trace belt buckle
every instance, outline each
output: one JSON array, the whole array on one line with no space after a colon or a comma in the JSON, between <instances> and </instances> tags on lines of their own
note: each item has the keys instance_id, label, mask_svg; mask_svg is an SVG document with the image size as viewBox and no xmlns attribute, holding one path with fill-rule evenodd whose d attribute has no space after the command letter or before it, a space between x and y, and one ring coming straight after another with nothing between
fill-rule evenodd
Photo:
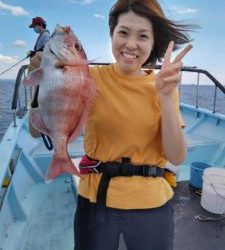
<instances>
[{"instance_id":1,"label":"belt buckle","mask_svg":"<svg viewBox=\"0 0 225 250\"><path fill-rule=\"evenodd\" d=\"M151 173L153 177L156 177L157 175L157 167L155 166L151 166L150 170L151 168Z\"/></svg>"},{"instance_id":2,"label":"belt buckle","mask_svg":"<svg viewBox=\"0 0 225 250\"><path fill-rule=\"evenodd\" d=\"M146 177L151 177L149 176L153 177L156 177L156 173L157 171L155 166L151 165L147 165L143 167L143 175Z\"/></svg>"}]
</instances>

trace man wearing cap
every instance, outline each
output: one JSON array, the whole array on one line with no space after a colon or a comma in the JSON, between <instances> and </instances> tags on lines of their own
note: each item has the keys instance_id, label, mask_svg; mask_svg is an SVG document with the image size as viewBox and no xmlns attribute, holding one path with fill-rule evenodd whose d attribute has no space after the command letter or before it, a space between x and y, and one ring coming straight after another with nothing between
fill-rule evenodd
<instances>
[{"instance_id":1,"label":"man wearing cap","mask_svg":"<svg viewBox=\"0 0 225 250\"><path fill-rule=\"evenodd\" d=\"M29 26L29 28L33 28L34 31L39 35L32 51L30 51L27 53L30 58L30 63L28 66L28 73L36 69L40 66L42 53L45 45L49 40L50 38L50 34L48 30L46 30L46 25L47 27L45 20L41 17L34 17L33 19L32 17L32 22ZM34 108L38 106L38 99L39 85L38 87L37 85L33 91L34 97L31 104L31 107ZM33 133L33 137L39 137L40 133L36 131L34 132ZM33 129L29 121L29 126L31 131L33 131Z\"/></svg>"},{"instance_id":2,"label":"man wearing cap","mask_svg":"<svg viewBox=\"0 0 225 250\"><path fill-rule=\"evenodd\" d=\"M34 17L33 19L32 17L32 22L29 26L29 28L33 28L34 31L39 35L34 46L34 48L33 50L28 52L28 56L31 58L30 63L28 67L28 70L29 72L38 67L39 67L41 59L41 55L45 45L48 41L50 38L50 34L48 30L46 30L46 24L45 20L41 17Z\"/></svg>"},{"instance_id":3,"label":"man wearing cap","mask_svg":"<svg viewBox=\"0 0 225 250\"><path fill-rule=\"evenodd\" d=\"M39 35L35 44L34 49L35 53L37 51L43 51L43 49L46 43L50 38L50 35L48 30L46 30L46 24L45 20L41 17L36 17L32 19L32 23L29 26L29 28L33 28L34 31Z\"/></svg>"}]
</instances>

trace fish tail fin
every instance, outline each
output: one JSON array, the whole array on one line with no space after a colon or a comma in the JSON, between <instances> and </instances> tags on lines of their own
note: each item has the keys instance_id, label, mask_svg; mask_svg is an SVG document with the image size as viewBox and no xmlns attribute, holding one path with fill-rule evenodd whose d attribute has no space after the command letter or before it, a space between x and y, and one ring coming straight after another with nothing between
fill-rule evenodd
<instances>
[{"instance_id":1,"label":"fish tail fin","mask_svg":"<svg viewBox=\"0 0 225 250\"><path fill-rule=\"evenodd\" d=\"M63 158L56 155L54 155L51 163L47 171L46 176L46 181L48 182L65 173L73 175L80 176L80 174L74 164L68 156L67 158L65 157Z\"/></svg>"}]
</instances>

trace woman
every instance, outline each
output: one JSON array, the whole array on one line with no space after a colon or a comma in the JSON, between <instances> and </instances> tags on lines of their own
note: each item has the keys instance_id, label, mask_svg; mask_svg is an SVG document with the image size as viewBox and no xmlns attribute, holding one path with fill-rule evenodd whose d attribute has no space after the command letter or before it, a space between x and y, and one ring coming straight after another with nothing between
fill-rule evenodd
<instances>
[{"instance_id":1,"label":"woman","mask_svg":"<svg viewBox=\"0 0 225 250\"><path fill-rule=\"evenodd\" d=\"M177 25L165 17L162 10L156 0L118 0L112 8L109 15L109 25L112 42L112 51L117 63L107 66L90 68L91 74L95 80L98 88L98 96L85 127L84 143L86 155L80 163L82 177L80 181L78 203L75 219L75 250L117 250L121 233L128 250L172 250L173 244L173 214L171 202L173 191L165 177L164 168L168 160L176 165L181 164L185 158L186 150L185 140L182 131L182 121L179 111L176 88L180 81L180 72L183 58L193 46L189 45L180 52L172 62L171 57L172 51L179 45L190 41L184 33L186 26ZM164 57L161 70L156 74L151 70L145 72L142 68L147 64L153 64Z\"/></svg>"}]
</instances>

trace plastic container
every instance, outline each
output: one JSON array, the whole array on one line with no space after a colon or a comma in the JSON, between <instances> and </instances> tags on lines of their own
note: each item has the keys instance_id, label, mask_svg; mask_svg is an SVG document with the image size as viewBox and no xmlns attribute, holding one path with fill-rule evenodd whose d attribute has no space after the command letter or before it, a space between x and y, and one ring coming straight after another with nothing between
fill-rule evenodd
<instances>
[{"instance_id":1,"label":"plastic container","mask_svg":"<svg viewBox=\"0 0 225 250\"><path fill-rule=\"evenodd\" d=\"M190 174L190 185L195 188L198 189L202 189L203 183L203 178L202 180L204 170L207 168L212 167L212 166L207 163L203 162L193 162L191 163Z\"/></svg>"},{"instance_id":2,"label":"plastic container","mask_svg":"<svg viewBox=\"0 0 225 250\"><path fill-rule=\"evenodd\" d=\"M225 214L225 169L223 168L219 168L213 167L205 170L203 174L203 184L201 200L201 206L208 211L217 214Z\"/></svg>"}]
</instances>

